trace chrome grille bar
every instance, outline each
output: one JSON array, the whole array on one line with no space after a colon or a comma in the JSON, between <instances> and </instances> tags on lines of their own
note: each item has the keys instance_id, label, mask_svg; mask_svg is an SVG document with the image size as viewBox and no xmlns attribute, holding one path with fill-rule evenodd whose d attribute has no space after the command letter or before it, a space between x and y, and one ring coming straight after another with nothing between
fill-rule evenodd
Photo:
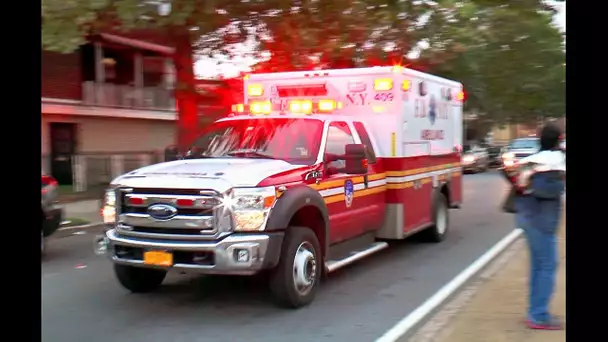
<instances>
[{"instance_id":1,"label":"chrome grille bar","mask_svg":"<svg viewBox=\"0 0 608 342\"><path fill-rule=\"evenodd\" d=\"M157 228L171 228L184 229L207 230L213 230L214 224L214 216L200 216L178 215L168 220L156 220L147 214L131 213L124 213L119 215L119 222L129 226L137 226Z\"/></svg>"},{"instance_id":2,"label":"chrome grille bar","mask_svg":"<svg viewBox=\"0 0 608 342\"><path fill-rule=\"evenodd\" d=\"M175 195L155 194L137 194L131 193L125 195L126 202L125 205L132 207L146 207L152 204L160 203L171 204L177 208L192 209L211 209L220 204L220 200L218 198L210 196ZM178 200L193 200L193 205L184 206L178 204ZM133 204L127 203L132 198L138 198L144 201L140 204Z\"/></svg>"},{"instance_id":3,"label":"chrome grille bar","mask_svg":"<svg viewBox=\"0 0 608 342\"><path fill-rule=\"evenodd\" d=\"M218 232L217 214L215 209L221 202L218 192L211 190L177 189L123 188L119 190L120 203L117 207L118 211L117 216L118 220L117 231L120 235L151 239L186 240L206 240L215 238L227 232ZM159 220L152 217L147 213L146 209L149 205L162 203L174 206L178 211L178 215L166 220ZM193 205L184 205L181 200L191 200ZM139 200L134 203L129 202L133 197Z\"/></svg>"}]
</instances>

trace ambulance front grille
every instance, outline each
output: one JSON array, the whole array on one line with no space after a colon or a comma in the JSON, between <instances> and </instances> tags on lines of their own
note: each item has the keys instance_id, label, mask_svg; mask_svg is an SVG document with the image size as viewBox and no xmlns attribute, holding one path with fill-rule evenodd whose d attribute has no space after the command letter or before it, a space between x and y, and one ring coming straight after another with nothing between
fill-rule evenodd
<instances>
[{"instance_id":1,"label":"ambulance front grille","mask_svg":"<svg viewBox=\"0 0 608 342\"><path fill-rule=\"evenodd\" d=\"M213 190L187 189L132 188L119 190L118 217L117 232L121 235L139 238L163 240L192 240L211 239L217 236L218 230L216 219L217 208L220 203L219 193ZM152 217L147 209L154 204L167 204L176 209L176 213L168 219L159 219ZM181 205L179 200L194 200L193 204ZM132 198L137 198L140 202L133 204Z\"/></svg>"}]
</instances>

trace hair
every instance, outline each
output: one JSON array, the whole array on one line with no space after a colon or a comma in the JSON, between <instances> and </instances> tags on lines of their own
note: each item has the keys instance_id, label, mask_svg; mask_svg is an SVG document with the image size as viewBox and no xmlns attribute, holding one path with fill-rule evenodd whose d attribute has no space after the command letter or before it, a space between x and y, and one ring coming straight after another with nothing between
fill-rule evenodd
<instances>
[{"instance_id":1,"label":"hair","mask_svg":"<svg viewBox=\"0 0 608 342\"><path fill-rule=\"evenodd\" d=\"M561 129L554 123L547 123L542 129L540 133L540 151L551 150L556 150L559 146L560 140L562 133Z\"/></svg>"}]
</instances>

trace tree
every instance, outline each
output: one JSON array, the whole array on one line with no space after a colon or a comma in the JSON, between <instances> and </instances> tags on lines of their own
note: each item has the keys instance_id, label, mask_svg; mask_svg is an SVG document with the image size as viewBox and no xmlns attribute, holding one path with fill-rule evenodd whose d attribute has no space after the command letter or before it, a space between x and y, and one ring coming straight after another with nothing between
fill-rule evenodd
<instances>
[{"instance_id":1,"label":"tree","mask_svg":"<svg viewBox=\"0 0 608 342\"><path fill-rule=\"evenodd\" d=\"M335 68L398 64L411 64L406 55L416 48L417 42L426 36L425 29L428 25L423 19L442 6L427 2L408 0L361 0L357 1L335 0L319 0L315 1L301 1L299 7L275 13L265 19L262 27L256 33L265 62L257 67L266 72L272 71L299 70L318 68Z\"/></svg>"},{"instance_id":2,"label":"tree","mask_svg":"<svg viewBox=\"0 0 608 342\"><path fill-rule=\"evenodd\" d=\"M467 92L467 109L480 113L479 119L499 124L510 123L527 123L536 121L539 117L554 116L563 116L565 108L565 57L562 35L552 24L553 9L541 1L514 1L502 4L491 1L478 1L453 2L453 8L443 15L444 25L439 26L430 37L430 48L423 53L423 58L444 53L446 46L453 46L449 51L458 51L458 53L448 57L447 63L432 65L436 72L446 77L462 81Z\"/></svg>"},{"instance_id":3,"label":"tree","mask_svg":"<svg viewBox=\"0 0 608 342\"><path fill-rule=\"evenodd\" d=\"M48 49L67 51L74 49L89 35L109 29L157 28L169 35L176 44L175 63L178 73L178 88L176 92L180 114L179 128L182 147L196 132L196 105L193 88L193 52L210 55L220 54L229 56L235 53L235 44L246 42L259 59L266 60L257 67L266 72L293 70L398 64L462 81L468 94L467 107L483 114L484 119L498 122L517 121L563 112L564 86L563 49L559 32L550 25L552 11L541 0L526 0L503 2L488 0L439 0L434 2L410 0L262 0L253 1L233 0L70 0L45 0L43 4L43 46ZM418 48L422 40L429 45L415 61L406 57ZM159 3L172 4L170 13L159 13Z\"/></svg>"},{"instance_id":4,"label":"tree","mask_svg":"<svg viewBox=\"0 0 608 342\"><path fill-rule=\"evenodd\" d=\"M395 62L402 62L404 54L412 48L418 36L418 31L414 23L432 7L422 2L389 0L259 0L255 1L225 0L45 0L42 5L42 42L45 49L69 53L85 42L87 37L109 30L157 29L170 37L175 44L174 60L177 73L176 97L179 111L179 145L184 146L192 140L197 128L197 112L194 87L193 52L211 55L233 55L235 44L247 42L254 46L254 52L265 51L271 58L265 71L293 70L317 67L350 67L367 64L355 62L362 55L368 61L384 62L392 58ZM391 47L393 57L384 50ZM169 6L169 11L158 10Z\"/></svg>"}]
</instances>

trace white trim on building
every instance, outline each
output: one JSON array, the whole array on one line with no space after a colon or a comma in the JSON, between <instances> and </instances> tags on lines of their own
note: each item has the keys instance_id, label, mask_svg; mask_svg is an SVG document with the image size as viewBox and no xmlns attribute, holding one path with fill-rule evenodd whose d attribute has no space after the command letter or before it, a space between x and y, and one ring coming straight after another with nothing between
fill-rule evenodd
<instances>
[{"instance_id":1,"label":"white trim on building","mask_svg":"<svg viewBox=\"0 0 608 342\"><path fill-rule=\"evenodd\" d=\"M137 110L131 109L80 105L81 101L59 99L41 98L41 114L56 114L94 117L117 118L143 119L152 120L177 121L177 113L173 111Z\"/></svg>"}]
</instances>

